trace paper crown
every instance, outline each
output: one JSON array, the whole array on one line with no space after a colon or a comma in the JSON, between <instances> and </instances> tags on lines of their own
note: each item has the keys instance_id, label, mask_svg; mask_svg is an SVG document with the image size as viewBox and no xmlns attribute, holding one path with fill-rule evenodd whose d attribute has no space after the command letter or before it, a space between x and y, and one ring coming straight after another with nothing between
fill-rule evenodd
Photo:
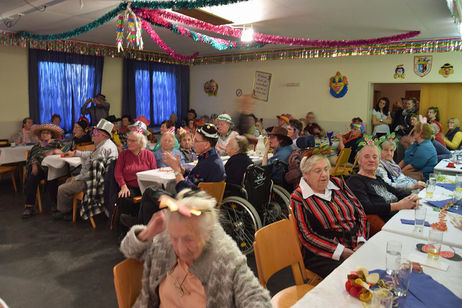
<instances>
[{"instance_id":1,"label":"paper crown","mask_svg":"<svg viewBox=\"0 0 462 308\"><path fill-rule=\"evenodd\" d=\"M113 127L114 127L114 124L104 119L101 119L98 123L96 127L96 128L105 132L111 136Z\"/></svg>"},{"instance_id":2,"label":"paper crown","mask_svg":"<svg viewBox=\"0 0 462 308\"><path fill-rule=\"evenodd\" d=\"M311 148L306 151L304 155L306 157L310 157L314 155L321 155L326 156L333 152L333 150L331 146L325 144L317 147Z\"/></svg>"}]
</instances>

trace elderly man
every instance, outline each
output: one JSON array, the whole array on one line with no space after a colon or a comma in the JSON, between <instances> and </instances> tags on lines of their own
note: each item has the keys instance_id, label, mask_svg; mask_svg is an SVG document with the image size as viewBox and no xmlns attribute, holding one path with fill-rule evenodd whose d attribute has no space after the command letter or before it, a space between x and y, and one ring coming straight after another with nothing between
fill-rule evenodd
<instances>
[{"instance_id":1,"label":"elderly man","mask_svg":"<svg viewBox=\"0 0 462 308\"><path fill-rule=\"evenodd\" d=\"M95 97L96 98L91 98L87 100L80 110L82 115L90 114L91 124L94 125L100 121L100 120L105 118L109 116L110 103L107 102L105 96L99 92ZM91 102L93 104L88 106Z\"/></svg>"},{"instance_id":2,"label":"elderly man","mask_svg":"<svg viewBox=\"0 0 462 308\"><path fill-rule=\"evenodd\" d=\"M308 112L306 115L306 120L307 124L305 128L304 129L305 134L308 135L313 135L318 136L325 135L325 134L321 127L315 121L315 116L313 112Z\"/></svg>"},{"instance_id":3,"label":"elderly man","mask_svg":"<svg viewBox=\"0 0 462 308\"><path fill-rule=\"evenodd\" d=\"M263 288L247 265L246 257L242 253L230 237L225 233L218 220L216 209L216 201L204 192L186 189L179 193L176 200L161 196L161 206L168 204L172 212L167 209L158 212L153 215L147 226L137 225L131 229L121 244L121 250L127 258L134 258L144 262L144 267L142 281L142 289L133 307L251 307L272 308L268 291ZM178 210L173 209L172 205L176 206Z\"/></svg>"},{"instance_id":4,"label":"elderly man","mask_svg":"<svg viewBox=\"0 0 462 308\"><path fill-rule=\"evenodd\" d=\"M217 124L219 137L218 140L216 147L216 151L217 151L219 155L226 155L226 147L230 139L235 137L239 134L237 132L232 130L233 122L231 116L227 114L222 114L217 117Z\"/></svg>"},{"instance_id":5,"label":"elderly man","mask_svg":"<svg viewBox=\"0 0 462 308\"><path fill-rule=\"evenodd\" d=\"M340 178L329 178L330 166L329 160L320 154L309 157L304 157L299 165L303 174L299 186L291 195L291 205L297 225L298 234L302 245L302 249L306 266L321 277L325 277L360 247L366 241L367 229L367 222L364 210L356 197Z\"/></svg>"},{"instance_id":6,"label":"elderly man","mask_svg":"<svg viewBox=\"0 0 462 308\"><path fill-rule=\"evenodd\" d=\"M92 140L97 148L93 151L70 151L65 153L64 155L70 157L76 156L82 158L82 166L80 174L67 180L64 184L60 185L58 189L57 204L57 212L53 214L53 218L58 220L60 219L71 220L72 216L71 212L72 208L73 195L83 191L86 189L86 185L85 181L90 178L89 173L92 161L100 159L106 159L110 157L118 158L118 151L116 145L111 140L111 133L113 128L113 124L102 118L92 132Z\"/></svg>"}]
</instances>

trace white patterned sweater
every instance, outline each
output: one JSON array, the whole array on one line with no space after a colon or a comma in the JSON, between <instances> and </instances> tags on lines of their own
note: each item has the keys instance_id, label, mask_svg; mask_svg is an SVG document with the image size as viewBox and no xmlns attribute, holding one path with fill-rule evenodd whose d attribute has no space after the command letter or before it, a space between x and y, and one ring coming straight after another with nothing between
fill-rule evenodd
<instances>
[{"instance_id":1,"label":"white patterned sweater","mask_svg":"<svg viewBox=\"0 0 462 308\"><path fill-rule=\"evenodd\" d=\"M234 241L224 231L218 223L214 229L198 260L197 258L188 270L199 279L204 287L206 295L206 303L208 308L215 307L219 308L248 307L257 308L272 307L269 292L263 288L247 264L246 257L242 254ZM136 225L128 232L121 244L121 250L125 257L145 261L142 280L142 290L133 307L160 307L158 289L161 282L165 279L167 272L175 266L177 258L167 232L165 231L154 238L152 242L142 242L135 236L146 226Z\"/></svg>"}]
</instances>

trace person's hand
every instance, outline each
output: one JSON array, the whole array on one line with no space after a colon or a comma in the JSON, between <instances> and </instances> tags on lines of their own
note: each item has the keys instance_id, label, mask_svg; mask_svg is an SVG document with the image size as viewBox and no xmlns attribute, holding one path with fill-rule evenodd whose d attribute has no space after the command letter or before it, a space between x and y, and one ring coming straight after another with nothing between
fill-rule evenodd
<instances>
[{"instance_id":1,"label":"person's hand","mask_svg":"<svg viewBox=\"0 0 462 308\"><path fill-rule=\"evenodd\" d=\"M358 244L353 250L355 253L364 243L365 242L362 242L358 243Z\"/></svg>"},{"instance_id":2,"label":"person's hand","mask_svg":"<svg viewBox=\"0 0 462 308\"><path fill-rule=\"evenodd\" d=\"M54 154L63 154L62 150L58 149L55 149L51 152Z\"/></svg>"},{"instance_id":3,"label":"person's hand","mask_svg":"<svg viewBox=\"0 0 462 308\"><path fill-rule=\"evenodd\" d=\"M62 154L64 158L65 157L73 157L75 156L75 152L77 151L73 150L75 151L69 151Z\"/></svg>"},{"instance_id":4,"label":"person's hand","mask_svg":"<svg viewBox=\"0 0 462 308\"><path fill-rule=\"evenodd\" d=\"M335 135L339 142L343 142L343 138L342 134L337 134Z\"/></svg>"},{"instance_id":5,"label":"person's hand","mask_svg":"<svg viewBox=\"0 0 462 308\"><path fill-rule=\"evenodd\" d=\"M163 156L163 159L164 163L173 169L173 171L181 171L181 165L180 160L176 158L169 152L164 152L162 158Z\"/></svg>"},{"instance_id":6,"label":"person's hand","mask_svg":"<svg viewBox=\"0 0 462 308\"><path fill-rule=\"evenodd\" d=\"M412 190L417 189L421 190L422 189L426 188L427 186L427 184L426 183L422 181L418 181L418 182L412 185Z\"/></svg>"},{"instance_id":7,"label":"person's hand","mask_svg":"<svg viewBox=\"0 0 462 308\"><path fill-rule=\"evenodd\" d=\"M31 174L35 176L38 174L38 167L36 163L33 163L32 166Z\"/></svg>"},{"instance_id":8,"label":"person's hand","mask_svg":"<svg viewBox=\"0 0 462 308\"><path fill-rule=\"evenodd\" d=\"M411 196L406 197L401 200L398 202L398 206L399 210L404 209L415 209L418 204L418 198L417 200L411 199L412 194Z\"/></svg>"},{"instance_id":9,"label":"person's hand","mask_svg":"<svg viewBox=\"0 0 462 308\"><path fill-rule=\"evenodd\" d=\"M121 188L118 194L118 197L121 198L125 198L130 197L130 191L125 183Z\"/></svg>"},{"instance_id":10,"label":"person's hand","mask_svg":"<svg viewBox=\"0 0 462 308\"><path fill-rule=\"evenodd\" d=\"M75 182L75 178L73 175L70 180L70 184L71 183Z\"/></svg>"},{"instance_id":11,"label":"person's hand","mask_svg":"<svg viewBox=\"0 0 462 308\"><path fill-rule=\"evenodd\" d=\"M152 241L153 238L158 234L164 231L166 226L165 225L165 216L163 210L157 212L152 216L145 229L138 234L138 238L142 241Z\"/></svg>"},{"instance_id":12,"label":"person's hand","mask_svg":"<svg viewBox=\"0 0 462 308\"><path fill-rule=\"evenodd\" d=\"M265 145L265 153L263 154L267 155L269 151L270 147L270 142L268 141Z\"/></svg>"},{"instance_id":13,"label":"person's hand","mask_svg":"<svg viewBox=\"0 0 462 308\"><path fill-rule=\"evenodd\" d=\"M344 248L344 249L341 255L341 259L346 259L354 253L354 251L353 250L348 248Z\"/></svg>"}]
</instances>

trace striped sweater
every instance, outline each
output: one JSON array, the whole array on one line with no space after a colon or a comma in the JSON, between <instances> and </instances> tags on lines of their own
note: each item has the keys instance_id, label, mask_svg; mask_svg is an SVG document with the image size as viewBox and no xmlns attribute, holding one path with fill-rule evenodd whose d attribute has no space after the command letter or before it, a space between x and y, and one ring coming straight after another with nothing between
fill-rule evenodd
<instances>
[{"instance_id":1,"label":"striped sweater","mask_svg":"<svg viewBox=\"0 0 462 308\"><path fill-rule=\"evenodd\" d=\"M334 252L339 244L351 249L356 248L358 237L366 238L367 230L367 219L362 206L358 200L347 186L344 181L338 178L331 178L331 182L341 189L332 191L332 197L330 202L315 195L313 195L304 200L300 186L295 190L291 196L291 204L297 224L297 228L298 234L304 249L304 254L312 254L322 256L328 258L332 258Z\"/></svg>"}]
</instances>

